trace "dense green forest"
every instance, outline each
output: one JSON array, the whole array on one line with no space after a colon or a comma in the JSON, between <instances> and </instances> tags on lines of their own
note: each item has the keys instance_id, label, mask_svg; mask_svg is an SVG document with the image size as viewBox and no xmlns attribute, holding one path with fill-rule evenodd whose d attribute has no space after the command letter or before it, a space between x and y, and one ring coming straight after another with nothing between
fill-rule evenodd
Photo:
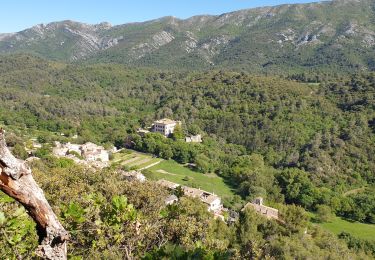
<instances>
[{"instance_id":1,"label":"dense green forest","mask_svg":"<svg viewBox=\"0 0 375 260\"><path fill-rule=\"evenodd\" d=\"M278 223L261 218L253 212L241 212L239 222L229 227L216 220L196 201L182 200L174 207L163 207L163 201L166 191L149 184L130 185L121 179L110 169L95 173L50 157L46 145L38 153L43 160L33 165L34 173L66 227L74 235L70 252L72 256L113 259L126 257L165 258L193 257L210 259L241 258L312 258L366 258L374 254L374 245L366 241L357 241L345 233L338 238L308 223L306 211L331 213L349 220L375 224L374 174L375 170L375 73L363 72L351 75L336 73L294 73L269 76L224 70L180 72L164 71L147 68L131 68L121 65L77 65L57 63L26 55L0 56L0 123L8 132L8 143L19 157L23 157L22 144L32 137L46 144L54 140L69 141L73 135L78 134L78 142L90 141L105 144L114 144L119 148L131 144L134 149L182 163L194 163L201 173L214 172L221 176L237 195L227 199L227 206L237 210L237 202L261 196L281 210L285 223ZM0 250L0 257L14 254L29 257L36 242L32 224L21 210L7 197L0 195L0 235L5 238L0 242L11 246L9 252L3 245ZM149 126L154 120L167 117L182 121L182 132L169 140L157 134L148 134L143 138L135 133L137 128ZM180 140L184 134L203 134L203 144L188 144ZM147 228L136 231L138 223Z\"/></svg>"}]
</instances>

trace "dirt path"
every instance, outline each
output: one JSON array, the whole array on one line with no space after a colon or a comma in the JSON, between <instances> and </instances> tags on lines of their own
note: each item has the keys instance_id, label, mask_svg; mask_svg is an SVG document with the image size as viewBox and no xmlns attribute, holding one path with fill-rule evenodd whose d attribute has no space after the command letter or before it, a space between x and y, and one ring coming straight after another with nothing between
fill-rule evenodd
<instances>
[{"instance_id":1,"label":"dirt path","mask_svg":"<svg viewBox=\"0 0 375 260\"><path fill-rule=\"evenodd\" d=\"M138 170L142 170L150 168L158 164L164 160L160 160L154 163L144 167Z\"/></svg>"},{"instance_id":2,"label":"dirt path","mask_svg":"<svg viewBox=\"0 0 375 260\"><path fill-rule=\"evenodd\" d=\"M171 173L161 169L157 170L157 172L170 175L176 176L178 174Z\"/></svg>"},{"instance_id":3,"label":"dirt path","mask_svg":"<svg viewBox=\"0 0 375 260\"><path fill-rule=\"evenodd\" d=\"M121 164L128 164L135 161L139 159L141 157L136 156L136 157L129 159L125 161L121 162Z\"/></svg>"}]
</instances>

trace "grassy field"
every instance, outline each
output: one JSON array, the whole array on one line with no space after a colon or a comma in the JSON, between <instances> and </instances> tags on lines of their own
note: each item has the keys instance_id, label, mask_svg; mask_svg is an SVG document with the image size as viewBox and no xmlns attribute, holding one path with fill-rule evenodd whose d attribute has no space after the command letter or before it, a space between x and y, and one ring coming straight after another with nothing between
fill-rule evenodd
<instances>
[{"instance_id":1,"label":"grassy field","mask_svg":"<svg viewBox=\"0 0 375 260\"><path fill-rule=\"evenodd\" d=\"M367 224L356 222L350 222L342 219L338 217L335 217L331 222L319 224L321 226L325 229L330 231L336 234L338 234L344 231L349 233L358 238L375 241L375 225L371 224Z\"/></svg>"},{"instance_id":2,"label":"grassy field","mask_svg":"<svg viewBox=\"0 0 375 260\"><path fill-rule=\"evenodd\" d=\"M203 189L209 192L213 192L221 197L230 196L234 194L230 188L225 184L223 179L214 174L204 174L191 170L191 169L172 160L164 160L160 158L156 158L149 154L142 153L131 150L125 149L122 151L114 154L114 157L111 162L115 165L124 166L134 169L142 169L145 167L149 169L145 174L146 178L153 180L165 179L179 184Z\"/></svg>"},{"instance_id":3,"label":"grassy field","mask_svg":"<svg viewBox=\"0 0 375 260\"><path fill-rule=\"evenodd\" d=\"M118 164L116 165L126 166L133 169L140 169L144 168L159 162L163 160L162 159L153 157L152 155L142 153L130 150L124 150L122 151L114 154L114 157L112 161L112 164Z\"/></svg>"},{"instance_id":4,"label":"grassy field","mask_svg":"<svg viewBox=\"0 0 375 260\"><path fill-rule=\"evenodd\" d=\"M225 183L223 179L218 176L214 174L203 174L192 170L187 167L180 164L172 160L165 160L160 163L148 169L148 170L145 174L147 178L156 180L163 179L174 182L179 184L188 186L193 187L200 188L209 192L213 192L218 195L222 197L234 195L232 191Z\"/></svg>"}]
</instances>

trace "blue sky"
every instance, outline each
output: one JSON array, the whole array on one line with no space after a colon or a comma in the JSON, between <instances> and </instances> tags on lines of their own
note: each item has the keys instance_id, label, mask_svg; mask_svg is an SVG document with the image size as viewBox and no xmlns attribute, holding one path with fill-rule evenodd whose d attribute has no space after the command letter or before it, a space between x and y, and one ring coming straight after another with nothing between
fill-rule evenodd
<instances>
[{"instance_id":1,"label":"blue sky","mask_svg":"<svg viewBox=\"0 0 375 260\"><path fill-rule=\"evenodd\" d=\"M48 23L53 21L70 20L89 23L98 23L103 21L107 21L114 25L132 22L138 22L157 18L169 15L184 18L200 14L219 14L236 10L269 5L276 5L288 3L303 3L315 1L297 0L191 0L136 0L132 1L124 0L2 0L0 7L0 33L14 32L19 31L40 23Z\"/></svg>"}]
</instances>

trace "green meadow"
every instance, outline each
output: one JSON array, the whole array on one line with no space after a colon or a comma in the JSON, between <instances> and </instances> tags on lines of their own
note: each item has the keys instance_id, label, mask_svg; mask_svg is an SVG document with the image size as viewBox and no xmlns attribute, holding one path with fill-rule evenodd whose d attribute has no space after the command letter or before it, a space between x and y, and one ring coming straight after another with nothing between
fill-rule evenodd
<instances>
[{"instance_id":1,"label":"green meadow","mask_svg":"<svg viewBox=\"0 0 375 260\"><path fill-rule=\"evenodd\" d=\"M375 241L375 225L373 224L367 224L356 222L352 222L342 219L338 217L334 217L332 221L324 223L318 224L321 226L325 229L330 231L336 234L338 234L342 232L347 232L356 237L362 239Z\"/></svg>"},{"instance_id":2,"label":"green meadow","mask_svg":"<svg viewBox=\"0 0 375 260\"><path fill-rule=\"evenodd\" d=\"M163 179L183 185L202 189L209 192L212 192L222 197L230 196L233 195L233 191L226 184L222 178L213 173L207 174L200 173L192 170L187 166L182 165L172 160L165 160L160 163L148 169L145 174L147 178L156 180Z\"/></svg>"}]
</instances>

